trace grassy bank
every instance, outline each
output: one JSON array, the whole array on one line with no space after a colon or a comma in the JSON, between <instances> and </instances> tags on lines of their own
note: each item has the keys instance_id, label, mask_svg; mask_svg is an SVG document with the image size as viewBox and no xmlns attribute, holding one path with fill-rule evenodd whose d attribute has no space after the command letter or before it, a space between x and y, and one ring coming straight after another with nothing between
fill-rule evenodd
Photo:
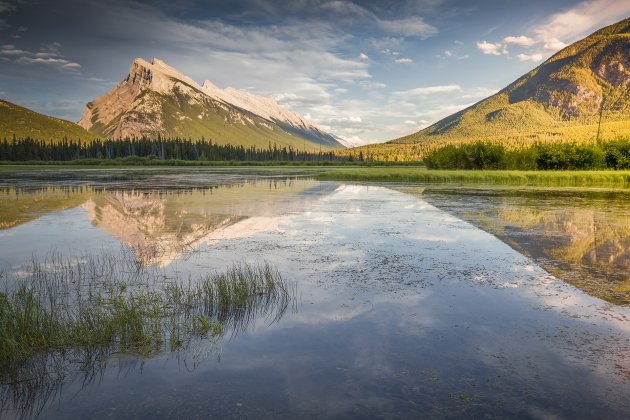
<instances>
[{"instance_id":1,"label":"grassy bank","mask_svg":"<svg viewBox=\"0 0 630 420\"><path fill-rule=\"evenodd\" d=\"M547 187L590 187L613 188L630 188L630 170L620 171L517 171L495 170L429 170L420 167L412 168L390 168L374 167L372 168L342 168L323 172L316 175L317 179L324 180L367 182L402 182L425 183L455 183L468 184L530 186Z\"/></svg>"}]
</instances>

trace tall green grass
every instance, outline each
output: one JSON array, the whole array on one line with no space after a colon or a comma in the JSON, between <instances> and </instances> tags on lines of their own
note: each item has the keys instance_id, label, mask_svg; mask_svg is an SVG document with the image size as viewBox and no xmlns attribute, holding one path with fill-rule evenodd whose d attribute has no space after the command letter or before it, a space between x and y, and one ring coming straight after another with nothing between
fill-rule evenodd
<instances>
[{"instance_id":1,"label":"tall green grass","mask_svg":"<svg viewBox=\"0 0 630 420\"><path fill-rule=\"evenodd\" d=\"M351 181L358 182L391 182L436 183L452 183L468 185L493 185L547 187L582 187L605 188L628 188L630 184L630 171L532 171L484 170L428 170L424 168L390 168L374 167L330 170L318 174L314 177L319 180Z\"/></svg>"},{"instance_id":2,"label":"tall green grass","mask_svg":"<svg viewBox=\"0 0 630 420\"><path fill-rule=\"evenodd\" d=\"M187 349L194 340L219 340L227 333L235 334L251 327L260 318L272 323L279 320L289 307L295 307L296 289L278 271L266 263L255 265L242 263L234 265L222 273L209 275L193 280L167 279L155 269L139 266L128 256L101 255L84 257L79 261L53 257L44 262L33 260L23 272L5 278L4 290L0 295L0 383L5 394L12 394L16 406L24 405L43 389L52 392L71 370L79 370L93 376L114 353L130 353L145 357L161 353Z\"/></svg>"}]
</instances>

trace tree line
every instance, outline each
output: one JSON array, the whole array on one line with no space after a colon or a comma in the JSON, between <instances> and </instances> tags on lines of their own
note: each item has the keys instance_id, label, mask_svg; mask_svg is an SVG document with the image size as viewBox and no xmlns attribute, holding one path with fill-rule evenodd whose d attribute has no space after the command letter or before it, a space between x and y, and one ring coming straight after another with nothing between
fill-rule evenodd
<instances>
[{"instance_id":1,"label":"tree line","mask_svg":"<svg viewBox=\"0 0 630 420\"><path fill-rule=\"evenodd\" d=\"M436 150L428 154L423 160L429 169L505 169L528 170L564 170L597 169L630 169L630 139L618 139L609 141L590 144L564 143L535 143L530 146L515 150L508 150L503 145L486 142L478 142L460 145L449 145Z\"/></svg>"},{"instance_id":2,"label":"tree line","mask_svg":"<svg viewBox=\"0 0 630 420\"><path fill-rule=\"evenodd\" d=\"M159 160L218 161L344 161L349 159L336 155L333 151L315 152L300 151L289 146L279 147L275 144L269 143L267 148L240 146L242 145L218 144L203 139L199 140L183 139L153 139L95 140L86 142L64 139L58 142L52 143L30 138L18 139L14 137L10 140L4 138L0 143L0 160L9 161L70 161L82 159L102 159L106 160L133 157L142 157Z\"/></svg>"}]
</instances>

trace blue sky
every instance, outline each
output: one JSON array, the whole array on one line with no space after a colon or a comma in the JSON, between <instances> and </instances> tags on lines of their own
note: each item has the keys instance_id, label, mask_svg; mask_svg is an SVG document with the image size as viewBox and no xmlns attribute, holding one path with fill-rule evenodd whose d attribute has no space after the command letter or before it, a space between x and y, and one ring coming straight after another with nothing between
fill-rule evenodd
<instances>
[{"instance_id":1,"label":"blue sky","mask_svg":"<svg viewBox=\"0 0 630 420\"><path fill-rule=\"evenodd\" d=\"M202 1L126 0L58 0L52 1L0 0L0 97L46 114L78 122L85 103L105 93L125 77L134 57L159 58L200 82L207 78L222 88L229 86L276 98L280 104L306 115L323 128L355 142L385 141L416 131L499 90L546 59L562 47L606 25L630 16L630 0L592 0L584 2L565 0L537 0L467 1L457 0L349 1L315 0L276 1L268 0Z\"/></svg>"}]
</instances>

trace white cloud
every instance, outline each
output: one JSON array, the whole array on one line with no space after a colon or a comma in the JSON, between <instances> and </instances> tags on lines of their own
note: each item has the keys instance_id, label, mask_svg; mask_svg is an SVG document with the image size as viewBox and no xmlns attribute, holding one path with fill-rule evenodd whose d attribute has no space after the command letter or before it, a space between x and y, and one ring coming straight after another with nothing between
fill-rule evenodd
<instances>
[{"instance_id":1,"label":"white cloud","mask_svg":"<svg viewBox=\"0 0 630 420\"><path fill-rule=\"evenodd\" d=\"M80 64L68 61L68 60L56 58L37 58L25 57L21 57L14 61L21 64L41 64L56 67L68 69L77 69L81 67Z\"/></svg>"},{"instance_id":2,"label":"white cloud","mask_svg":"<svg viewBox=\"0 0 630 420\"><path fill-rule=\"evenodd\" d=\"M413 59L409 58L402 58L398 59L395 59L394 62L400 64L409 64L413 62Z\"/></svg>"},{"instance_id":3,"label":"white cloud","mask_svg":"<svg viewBox=\"0 0 630 420\"><path fill-rule=\"evenodd\" d=\"M570 43L586 36L591 32L598 28L617 21L630 15L630 1L608 0L591 0L580 3L574 7L552 15L540 24L533 26L529 30L533 35L532 37L524 35L506 37L500 42L493 43L485 41L477 42L477 46L484 54L493 55L508 55L507 46L511 44L523 47L529 47L538 46L533 50L515 56L520 61L530 61L537 62L542 60L547 54L555 52L565 47Z\"/></svg>"},{"instance_id":4,"label":"white cloud","mask_svg":"<svg viewBox=\"0 0 630 420\"><path fill-rule=\"evenodd\" d=\"M459 91L462 89L459 85L440 85L438 86L434 86L422 87L404 91L398 91L394 92L394 96L403 99L412 99L420 97L425 97L429 95Z\"/></svg>"},{"instance_id":5,"label":"white cloud","mask_svg":"<svg viewBox=\"0 0 630 420\"><path fill-rule=\"evenodd\" d=\"M23 65L43 65L55 68L59 70L63 70L77 73L81 66L79 63L73 62L67 59L59 52L60 43L53 43L44 46L39 52L33 52L17 48L11 44L7 44L0 46L0 57L4 58L13 63Z\"/></svg>"},{"instance_id":6,"label":"white cloud","mask_svg":"<svg viewBox=\"0 0 630 420\"><path fill-rule=\"evenodd\" d=\"M501 55L507 54L507 51L502 43L493 43L485 41L477 42L476 44L479 50L481 50L483 54L500 56Z\"/></svg>"},{"instance_id":7,"label":"white cloud","mask_svg":"<svg viewBox=\"0 0 630 420\"><path fill-rule=\"evenodd\" d=\"M409 17L407 18L392 20L377 20L377 25L384 30L395 35L409 36L413 36L425 39L438 33L438 29L427 23L420 17Z\"/></svg>"},{"instance_id":8,"label":"white cloud","mask_svg":"<svg viewBox=\"0 0 630 420\"><path fill-rule=\"evenodd\" d=\"M561 48L567 43L573 42L597 28L614 22L630 15L630 1L624 0L592 0L583 2L572 8L559 13L554 14L544 23L534 27L532 32L536 34L537 39L543 43L545 49L554 52Z\"/></svg>"},{"instance_id":9,"label":"white cloud","mask_svg":"<svg viewBox=\"0 0 630 420\"><path fill-rule=\"evenodd\" d=\"M364 53L360 53L359 55L359 59L362 60L368 60L369 58L369 56L368 55Z\"/></svg>"},{"instance_id":10,"label":"white cloud","mask_svg":"<svg viewBox=\"0 0 630 420\"><path fill-rule=\"evenodd\" d=\"M357 116L350 116L346 117L340 117L332 118L328 121L331 123L351 123L355 124L363 122L361 117Z\"/></svg>"},{"instance_id":11,"label":"white cloud","mask_svg":"<svg viewBox=\"0 0 630 420\"><path fill-rule=\"evenodd\" d=\"M521 53L516 56L519 61L531 61L535 62L542 61L543 57L543 55L539 53L525 54Z\"/></svg>"},{"instance_id":12,"label":"white cloud","mask_svg":"<svg viewBox=\"0 0 630 420\"><path fill-rule=\"evenodd\" d=\"M397 56L401 54L399 52L388 49L384 49L380 51L383 55L392 56Z\"/></svg>"},{"instance_id":13,"label":"white cloud","mask_svg":"<svg viewBox=\"0 0 630 420\"><path fill-rule=\"evenodd\" d=\"M509 36L504 38L503 41L506 44L512 44L521 46L526 47L534 45L537 41L529 37L522 35L520 36Z\"/></svg>"},{"instance_id":14,"label":"white cloud","mask_svg":"<svg viewBox=\"0 0 630 420\"><path fill-rule=\"evenodd\" d=\"M272 99L273 99L277 102L293 101L300 98L294 93L279 93L281 94L276 94L272 95Z\"/></svg>"}]
</instances>

